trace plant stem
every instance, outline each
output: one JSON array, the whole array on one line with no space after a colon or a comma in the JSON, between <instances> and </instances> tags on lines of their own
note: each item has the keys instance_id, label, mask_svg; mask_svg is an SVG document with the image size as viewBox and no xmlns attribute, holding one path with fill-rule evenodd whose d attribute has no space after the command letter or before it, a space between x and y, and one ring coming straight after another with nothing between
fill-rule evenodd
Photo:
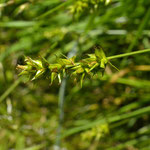
<instances>
[{"instance_id":1,"label":"plant stem","mask_svg":"<svg viewBox=\"0 0 150 150\"><path fill-rule=\"evenodd\" d=\"M108 60L119 58L123 57L130 56L137 54L143 53L150 52L150 49L144 49L146 50L141 50L127 53L123 54L121 54L113 56L107 57Z\"/></svg>"},{"instance_id":2,"label":"plant stem","mask_svg":"<svg viewBox=\"0 0 150 150\"><path fill-rule=\"evenodd\" d=\"M63 78L60 88L59 93L59 105L58 103L59 107L59 125L57 131L56 144L54 150L60 150L61 148L61 142L60 138L62 130L62 126L64 118L64 109L65 95L66 85L67 79L65 78Z\"/></svg>"},{"instance_id":3,"label":"plant stem","mask_svg":"<svg viewBox=\"0 0 150 150\"><path fill-rule=\"evenodd\" d=\"M64 109L65 99L65 95L67 80L67 76L63 78L59 91L59 101L58 106L59 104L58 108L59 106L59 123L57 131L56 139L56 143L54 149L55 150L60 150L61 148L61 135L63 127L64 115ZM74 56L76 54L77 50L77 42L75 42L75 44L73 48L69 53L67 57L70 58Z\"/></svg>"}]
</instances>

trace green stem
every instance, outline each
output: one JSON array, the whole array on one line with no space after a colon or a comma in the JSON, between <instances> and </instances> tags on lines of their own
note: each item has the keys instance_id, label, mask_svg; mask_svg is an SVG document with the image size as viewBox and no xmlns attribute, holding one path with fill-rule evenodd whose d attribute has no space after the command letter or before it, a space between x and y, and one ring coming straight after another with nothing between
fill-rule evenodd
<instances>
[{"instance_id":1,"label":"green stem","mask_svg":"<svg viewBox=\"0 0 150 150\"><path fill-rule=\"evenodd\" d=\"M59 93L59 125L57 130L56 143L54 150L60 150L61 148L61 137L60 139L63 127L64 115L64 109L65 99L65 95L67 80L67 76L63 78L60 88ZM67 57L70 58L74 56L76 54L77 50L77 44L79 43L75 42L75 44L73 48L69 53Z\"/></svg>"},{"instance_id":2,"label":"green stem","mask_svg":"<svg viewBox=\"0 0 150 150\"><path fill-rule=\"evenodd\" d=\"M130 56L137 54L143 53L150 52L150 49L144 49L146 50L141 50L127 53L123 54L121 54L113 56L107 57L108 60L119 58L123 57Z\"/></svg>"}]
</instances>

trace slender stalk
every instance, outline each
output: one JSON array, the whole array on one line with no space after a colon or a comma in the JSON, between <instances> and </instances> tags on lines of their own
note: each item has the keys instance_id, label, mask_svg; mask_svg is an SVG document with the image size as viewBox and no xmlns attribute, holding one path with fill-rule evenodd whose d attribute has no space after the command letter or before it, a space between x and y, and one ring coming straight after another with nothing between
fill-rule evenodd
<instances>
[{"instance_id":1,"label":"slender stalk","mask_svg":"<svg viewBox=\"0 0 150 150\"><path fill-rule=\"evenodd\" d=\"M58 103L59 107L59 125L57 131L56 141L56 145L54 149L55 150L60 150L61 146L61 142L60 138L62 130L62 126L64 118L64 107L65 97L66 85L67 79L65 78L63 78L60 88L59 93L59 105Z\"/></svg>"},{"instance_id":2,"label":"slender stalk","mask_svg":"<svg viewBox=\"0 0 150 150\"><path fill-rule=\"evenodd\" d=\"M63 78L59 91L59 105L58 103L59 107L58 105L59 109L59 123L57 131L56 142L55 147L54 145L54 150L60 150L61 148L61 135L63 127L64 115L64 110L65 96L66 86L67 80L67 76ZM68 58L70 58L74 56L76 54L77 50L77 42L76 42L73 48L68 54Z\"/></svg>"},{"instance_id":3,"label":"slender stalk","mask_svg":"<svg viewBox=\"0 0 150 150\"><path fill-rule=\"evenodd\" d=\"M141 50L127 53L123 54L116 55L114 56L107 57L108 60L110 60L123 57L130 56L137 54L146 53L146 52L150 52L150 49L144 49L146 50Z\"/></svg>"}]
</instances>

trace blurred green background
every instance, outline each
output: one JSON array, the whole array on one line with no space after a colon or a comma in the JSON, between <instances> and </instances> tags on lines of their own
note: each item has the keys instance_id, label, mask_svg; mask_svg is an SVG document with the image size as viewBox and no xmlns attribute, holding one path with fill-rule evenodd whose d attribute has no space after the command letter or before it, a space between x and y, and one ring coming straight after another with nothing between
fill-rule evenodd
<instances>
[{"instance_id":1,"label":"blurred green background","mask_svg":"<svg viewBox=\"0 0 150 150\"><path fill-rule=\"evenodd\" d=\"M77 83L68 78L66 84L64 110L64 117L63 122L59 123L60 108L57 106L60 99L59 92L60 85L56 82L50 87L50 81L43 79L33 82L28 81L25 77L19 79L16 64L23 64L23 56L29 56L33 58L44 57L52 64L55 60L57 54L58 58L62 53L66 55L72 50L80 58L85 56L90 53L94 53L94 45L101 45L104 49L106 56L110 56L133 51L150 48L150 0L114 0L110 1L98 0L0 0L0 150L92 150L150 150L150 73L150 57L149 53L141 54L113 60L112 63L121 70L118 72L108 65L103 77L98 76L91 79L85 79L82 87ZM56 137L61 135L61 141ZM61 133L57 130L61 127Z\"/></svg>"}]
</instances>

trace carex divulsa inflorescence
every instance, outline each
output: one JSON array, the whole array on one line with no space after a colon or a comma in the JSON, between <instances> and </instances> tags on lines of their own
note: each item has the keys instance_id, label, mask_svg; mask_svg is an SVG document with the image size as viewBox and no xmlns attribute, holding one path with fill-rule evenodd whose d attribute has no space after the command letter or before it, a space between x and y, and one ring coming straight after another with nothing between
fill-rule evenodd
<instances>
[{"instance_id":1,"label":"carex divulsa inflorescence","mask_svg":"<svg viewBox=\"0 0 150 150\"><path fill-rule=\"evenodd\" d=\"M29 57L25 57L25 65L18 65L17 68L22 70L20 74L18 75L28 75L30 79L31 80L35 80L41 78L51 79L50 80L51 85L55 79L58 79L58 82L61 83L61 80L63 77L70 76L70 77L76 79L74 80L80 79L80 83L82 87L82 84L83 80L86 76L91 77L98 73L99 71L102 73L103 73L108 62L107 58L102 48L98 47L95 48L95 53L91 54L87 54L87 58L83 59L78 62L76 62L76 56L74 56L71 58L67 58L67 57L63 55L64 58L60 58L56 57L56 63L52 64L49 63L46 59L41 57L38 59L32 59Z\"/></svg>"}]
</instances>

